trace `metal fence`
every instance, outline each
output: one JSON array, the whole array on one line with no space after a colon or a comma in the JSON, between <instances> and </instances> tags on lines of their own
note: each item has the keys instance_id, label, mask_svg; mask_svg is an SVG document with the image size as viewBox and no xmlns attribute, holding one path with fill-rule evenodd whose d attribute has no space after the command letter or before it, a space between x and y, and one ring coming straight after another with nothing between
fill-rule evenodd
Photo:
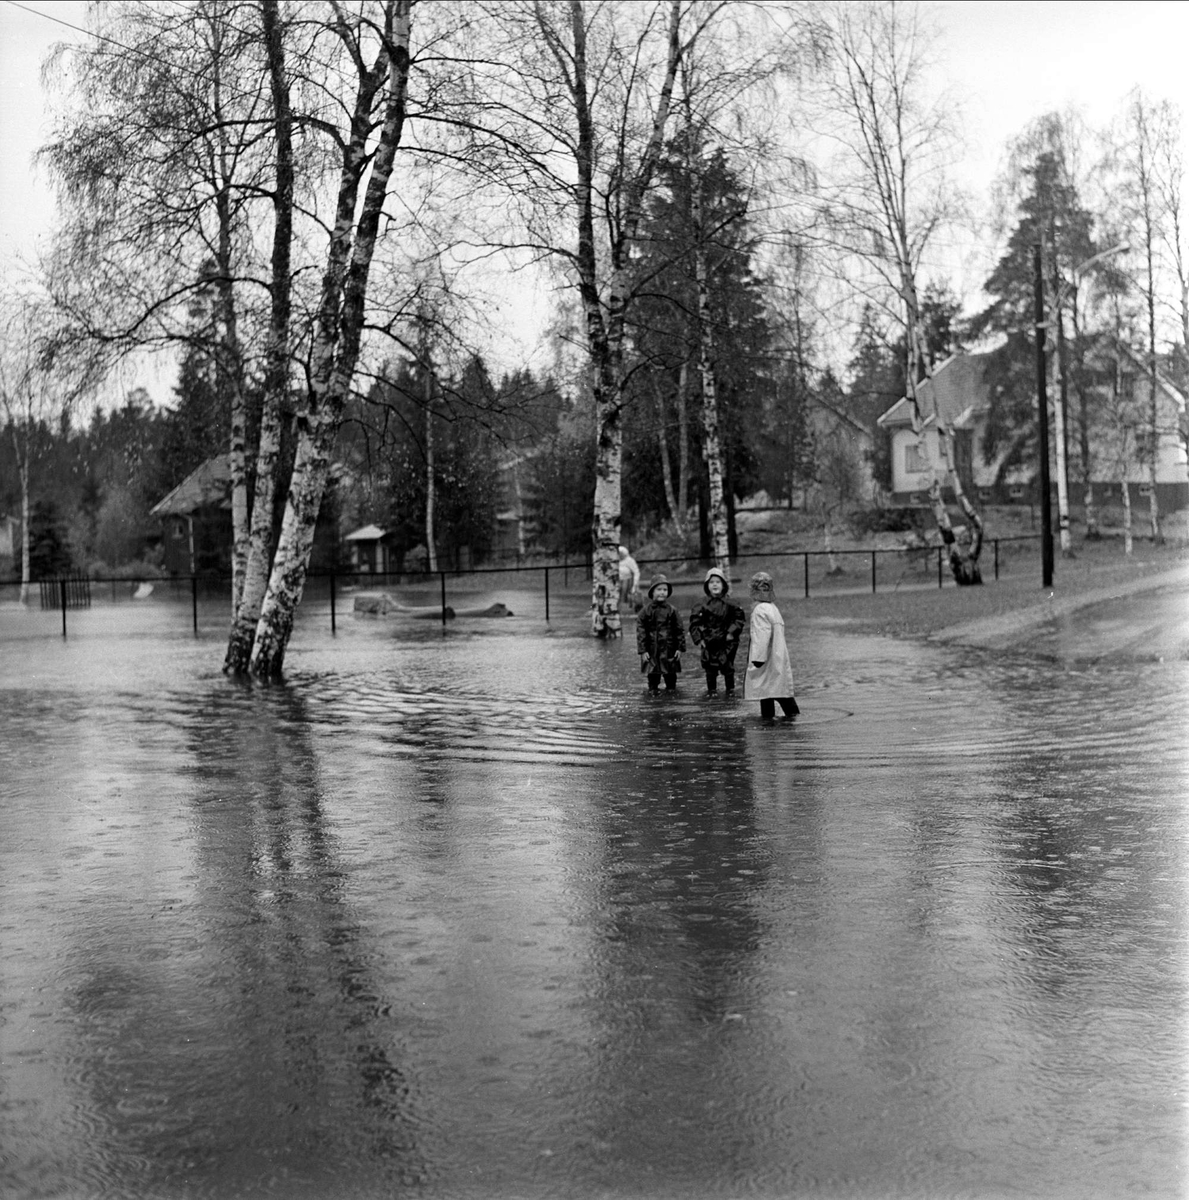
<instances>
[{"instance_id":1,"label":"metal fence","mask_svg":"<svg viewBox=\"0 0 1189 1200\"><path fill-rule=\"evenodd\" d=\"M589 582L593 573L590 556L584 562L530 562L456 570L373 573L336 569L309 572L305 599L328 600L330 631L336 633L341 601L354 600L361 586L369 590L410 589L429 602L417 611L446 623L452 618L451 598L486 586L497 576L514 576L519 592L527 590L543 598L544 620L549 623L556 599ZM925 545L917 547L767 551L737 555L732 564L780 563L791 568L805 597L887 591L909 588L957 586L949 575L945 546ZM147 579L72 576L38 581L42 609L61 609L63 637L67 632L67 611L87 607L110 590L110 602L168 592L176 600L189 599L194 634L200 629L200 598L230 598L230 576L195 575ZM1025 545L1040 540L1038 534L988 540L983 552L990 551L990 563L983 562L987 580L998 580L1004 567L1035 564ZM637 559L645 574L664 570L675 586L700 586L709 562L697 558ZM19 589L19 583L7 583L0 588Z\"/></svg>"}]
</instances>

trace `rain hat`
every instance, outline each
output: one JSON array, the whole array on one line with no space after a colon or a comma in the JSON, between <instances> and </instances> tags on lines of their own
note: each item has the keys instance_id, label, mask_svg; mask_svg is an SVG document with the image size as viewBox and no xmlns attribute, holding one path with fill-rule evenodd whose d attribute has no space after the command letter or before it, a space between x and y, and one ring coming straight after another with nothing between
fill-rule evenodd
<instances>
[{"instance_id":1,"label":"rain hat","mask_svg":"<svg viewBox=\"0 0 1189 1200\"><path fill-rule=\"evenodd\" d=\"M647 592L648 598L652 600L654 591L657 587L663 585L669 588L671 595L672 589L667 578L664 574L658 574L652 578L649 584Z\"/></svg>"},{"instance_id":2,"label":"rain hat","mask_svg":"<svg viewBox=\"0 0 1189 1200\"><path fill-rule=\"evenodd\" d=\"M759 571L752 576L749 582L749 595L755 599L771 599L774 595L774 590L772 578L767 572Z\"/></svg>"},{"instance_id":3,"label":"rain hat","mask_svg":"<svg viewBox=\"0 0 1189 1200\"><path fill-rule=\"evenodd\" d=\"M711 578L716 577L722 581L723 585L723 596L729 594L730 588L730 581L724 572L719 567L713 567L708 570L703 586L704 592L709 595L709 591L708 584Z\"/></svg>"}]
</instances>

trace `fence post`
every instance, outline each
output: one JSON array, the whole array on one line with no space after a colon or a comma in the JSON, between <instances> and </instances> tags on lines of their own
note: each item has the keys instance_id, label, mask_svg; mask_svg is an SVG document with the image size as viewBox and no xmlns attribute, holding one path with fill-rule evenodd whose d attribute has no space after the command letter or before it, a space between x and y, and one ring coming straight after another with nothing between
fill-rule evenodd
<instances>
[{"instance_id":1,"label":"fence post","mask_svg":"<svg viewBox=\"0 0 1189 1200\"><path fill-rule=\"evenodd\" d=\"M196 636L198 632L198 605L197 600L198 596L197 575L193 574L191 577L192 591L192 601L193 631Z\"/></svg>"},{"instance_id":2,"label":"fence post","mask_svg":"<svg viewBox=\"0 0 1189 1200\"><path fill-rule=\"evenodd\" d=\"M809 565L809 555L806 551L803 556L804 560L804 595L807 600L810 596Z\"/></svg>"},{"instance_id":3,"label":"fence post","mask_svg":"<svg viewBox=\"0 0 1189 1200\"><path fill-rule=\"evenodd\" d=\"M330 608L332 636L336 634L336 586L335 573L332 568L330 575Z\"/></svg>"},{"instance_id":4,"label":"fence post","mask_svg":"<svg viewBox=\"0 0 1189 1200\"><path fill-rule=\"evenodd\" d=\"M65 578L59 580L60 599L62 615L62 637L67 637L67 586Z\"/></svg>"},{"instance_id":5,"label":"fence post","mask_svg":"<svg viewBox=\"0 0 1189 1200\"><path fill-rule=\"evenodd\" d=\"M999 579L999 539L993 539L994 551L994 577L997 582Z\"/></svg>"},{"instance_id":6,"label":"fence post","mask_svg":"<svg viewBox=\"0 0 1189 1200\"><path fill-rule=\"evenodd\" d=\"M872 593L876 595L877 585L876 550L872 550L871 555L871 571Z\"/></svg>"},{"instance_id":7,"label":"fence post","mask_svg":"<svg viewBox=\"0 0 1189 1200\"><path fill-rule=\"evenodd\" d=\"M544 570L545 606L545 617L547 624L550 619L550 593L549 582L550 578L549 569L547 565Z\"/></svg>"},{"instance_id":8,"label":"fence post","mask_svg":"<svg viewBox=\"0 0 1189 1200\"><path fill-rule=\"evenodd\" d=\"M444 570L440 573L441 605L441 618L443 630L446 628L447 621L446 608L446 576Z\"/></svg>"},{"instance_id":9,"label":"fence post","mask_svg":"<svg viewBox=\"0 0 1189 1200\"><path fill-rule=\"evenodd\" d=\"M943 546L938 546L938 583L939 589L943 587Z\"/></svg>"}]
</instances>

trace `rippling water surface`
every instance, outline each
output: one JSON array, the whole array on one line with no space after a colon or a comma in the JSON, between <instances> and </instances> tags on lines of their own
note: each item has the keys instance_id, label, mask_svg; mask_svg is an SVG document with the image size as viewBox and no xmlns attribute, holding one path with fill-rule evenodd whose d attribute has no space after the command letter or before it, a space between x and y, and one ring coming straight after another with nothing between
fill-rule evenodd
<instances>
[{"instance_id":1,"label":"rippling water surface","mask_svg":"<svg viewBox=\"0 0 1189 1200\"><path fill-rule=\"evenodd\" d=\"M190 637L185 615L166 606L80 613L64 643L41 616L0 611L0 1194L13 1197L1042 1197L1184 1196L1187 1135L1186 711L1189 663L1117 662L1083 666L886 641L789 623L803 714L796 727L760 726L754 705L701 702L694 671L675 697L646 698L630 642L607 645L537 620L458 623L448 632L376 620L297 632L283 686L243 685L221 676L219 636Z\"/></svg>"}]
</instances>

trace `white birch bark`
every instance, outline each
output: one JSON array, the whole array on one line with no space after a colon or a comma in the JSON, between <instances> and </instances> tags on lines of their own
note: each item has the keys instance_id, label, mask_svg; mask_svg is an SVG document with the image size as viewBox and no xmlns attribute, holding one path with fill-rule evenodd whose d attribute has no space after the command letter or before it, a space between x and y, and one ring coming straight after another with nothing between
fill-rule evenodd
<instances>
[{"instance_id":1,"label":"white birch bark","mask_svg":"<svg viewBox=\"0 0 1189 1200\"><path fill-rule=\"evenodd\" d=\"M292 227L294 183L291 109L283 39L279 25L277 0L265 0L261 10L272 92L276 151L276 176L273 198L274 221L270 289L270 321L260 427L256 458L256 476L242 586L237 597L223 670L238 674L249 670L253 643L272 564L276 484L281 445L281 410L289 389Z\"/></svg>"},{"instance_id":2,"label":"white birch bark","mask_svg":"<svg viewBox=\"0 0 1189 1200\"><path fill-rule=\"evenodd\" d=\"M725 502L722 451L719 430L719 416L713 354L713 330L709 324L709 295L703 280L699 280L699 313L705 320L699 331L700 348L699 354L702 383L703 455L707 467L709 494L709 520L715 565L728 572L730 566L727 512ZM702 260L701 274L705 273L704 254L699 253L697 257Z\"/></svg>"},{"instance_id":3,"label":"white birch bark","mask_svg":"<svg viewBox=\"0 0 1189 1200\"><path fill-rule=\"evenodd\" d=\"M229 468L232 510L232 618L239 612L249 552L249 513L246 446L247 418L243 382L243 358L239 342L237 313L233 277L232 223L233 213L230 193L234 172L229 163L224 108L222 96L223 22L213 19L209 24L211 39L212 112L214 117L218 188L215 203L218 230L216 256L219 274L216 290L220 329L215 371L228 404L230 430L229 447Z\"/></svg>"},{"instance_id":4,"label":"white birch bark","mask_svg":"<svg viewBox=\"0 0 1189 1200\"><path fill-rule=\"evenodd\" d=\"M915 179L916 161L939 136L941 119L923 122L917 91L921 71L912 16L903 27L896 6L837 6L835 10L844 79L838 97L854 124L856 143L852 148L863 172L862 198L850 205L851 218L860 237L868 244L859 252L874 262L896 287L903 307L907 348L907 386L918 447L933 476L929 494L939 532L948 549L952 571L960 583L981 583L977 562L982 540L983 523L961 488L955 469L948 472L974 533L970 550L964 554L955 540L925 436L918 398L919 375L931 376L932 369L920 321L920 304L914 273L930 236L943 219L943 212L930 204L923 205L932 215L913 218L910 213L910 185ZM935 406L940 445L944 451L949 431L944 428L944 414Z\"/></svg>"},{"instance_id":5,"label":"white birch bark","mask_svg":"<svg viewBox=\"0 0 1189 1200\"><path fill-rule=\"evenodd\" d=\"M1059 544L1062 556L1068 558L1072 550L1070 525L1065 427L1065 411L1063 402L1064 378L1059 378L1056 386L1051 388L1052 398L1051 405L1055 460L1054 468L1057 488Z\"/></svg>"},{"instance_id":6,"label":"white birch bark","mask_svg":"<svg viewBox=\"0 0 1189 1200\"><path fill-rule=\"evenodd\" d=\"M719 432L719 414L715 373L713 317L711 311L707 256L704 238L699 164L695 162L689 175L693 201L693 222L695 241L695 276L698 295L698 315L699 365L702 388L703 456L707 469L709 493L709 520L715 566L729 573L730 567L728 528L723 479L723 460Z\"/></svg>"},{"instance_id":7,"label":"white birch bark","mask_svg":"<svg viewBox=\"0 0 1189 1200\"><path fill-rule=\"evenodd\" d=\"M329 458L356 367L362 333L369 274L385 198L406 116L412 0L391 0L385 7L384 43L370 71L356 58L360 71L350 136L344 147L342 171L312 351L308 408L300 424L293 475L277 550L254 641L250 669L255 675L274 676L281 672L295 612L302 596L318 512L329 471ZM383 124L371 155L366 139L379 95L386 94ZM355 219L356 201L369 161L371 170L358 223Z\"/></svg>"},{"instance_id":8,"label":"white birch bark","mask_svg":"<svg viewBox=\"0 0 1189 1200\"><path fill-rule=\"evenodd\" d=\"M540 14L540 30L565 82L574 111L578 248L573 259L585 320L596 421L596 476L592 530L592 632L599 637L616 638L623 632L618 603L618 546L622 539L622 409L625 402L624 325L633 287L632 249L636 242L645 198L661 151L682 47L679 38L682 11L679 0L670 3L665 74L658 95L647 143L637 162L628 164L615 183L619 225L612 231L605 303L602 296L594 227L596 132L591 100L584 4L579 0L569 0L571 47L563 47L556 32Z\"/></svg>"}]
</instances>

